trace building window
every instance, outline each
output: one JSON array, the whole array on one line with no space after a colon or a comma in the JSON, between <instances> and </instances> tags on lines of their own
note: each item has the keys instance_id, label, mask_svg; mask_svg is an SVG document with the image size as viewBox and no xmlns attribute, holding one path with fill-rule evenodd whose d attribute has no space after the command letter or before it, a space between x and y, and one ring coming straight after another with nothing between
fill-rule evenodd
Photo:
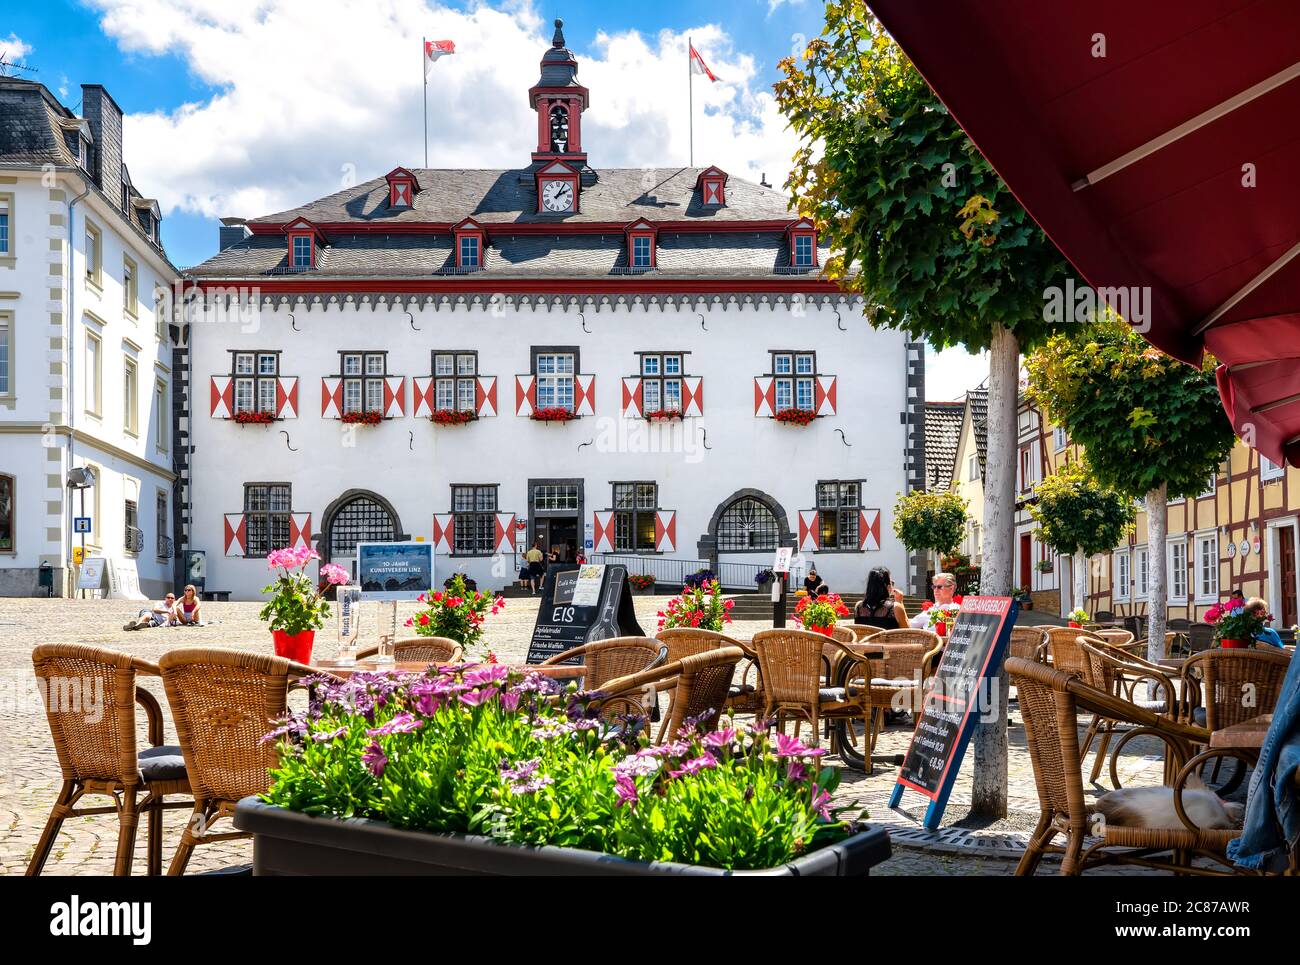
<instances>
[{"instance_id":1,"label":"building window","mask_svg":"<svg viewBox=\"0 0 1300 965\"><path fill-rule=\"evenodd\" d=\"M1113 595L1115 601L1128 601L1130 597L1131 571L1131 557L1128 549L1115 553L1114 560L1114 590Z\"/></svg>"},{"instance_id":2,"label":"building window","mask_svg":"<svg viewBox=\"0 0 1300 965\"><path fill-rule=\"evenodd\" d=\"M156 380L154 396L154 409L156 448L161 452L165 452L169 449L170 426L170 414L167 393L167 384L161 380Z\"/></svg>"},{"instance_id":3,"label":"building window","mask_svg":"<svg viewBox=\"0 0 1300 965\"><path fill-rule=\"evenodd\" d=\"M1054 450L1059 452L1068 446L1068 439L1064 428L1060 426L1055 426L1053 432Z\"/></svg>"},{"instance_id":4,"label":"building window","mask_svg":"<svg viewBox=\"0 0 1300 965\"><path fill-rule=\"evenodd\" d=\"M1210 603L1217 602L1218 594L1218 579L1219 561L1217 532L1196 536L1196 603Z\"/></svg>"},{"instance_id":5,"label":"building window","mask_svg":"<svg viewBox=\"0 0 1300 965\"><path fill-rule=\"evenodd\" d=\"M313 267L313 245L312 238L308 235L294 235L292 239L291 247L292 253L292 268L308 268Z\"/></svg>"},{"instance_id":6,"label":"building window","mask_svg":"<svg viewBox=\"0 0 1300 965\"><path fill-rule=\"evenodd\" d=\"M13 396L12 370L14 327L13 315L3 312L0 316L0 397L9 397Z\"/></svg>"},{"instance_id":7,"label":"building window","mask_svg":"<svg viewBox=\"0 0 1300 965\"><path fill-rule=\"evenodd\" d=\"M128 499L124 501L124 549L129 553L138 553L143 547L143 537L138 525L138 506L136 501Z\"/></svg>"},{"instance_id":8,"label":"building window","mask_svg":"<svg viewBox=\"0 0 1300 965\"><path fill-rule=\"evenodd\" d=\"M1285 465L1277 465L1261 454L1259 457L1260 467L1260 477L1261 481L1270 481L1282 478L1285 474ZM3 394L3 390L0 390L0 394Z\"/></svg>"},{"instance_id":9,"label":"building window","mask_svg":"<svg viewBox=\"0 0 1300 965\"><path fill-rule=\"evenodd\" d=\"M15 477L8 475L0 475L0 552L11 553L15 551Z\"/></svg>"},{"instance_id":10,"label":"building window","mask_svg":"<svg viewBox=\"0 0 1300 965\"><path fill-rule=\"evenodd\" d=\"M532 503L534 511L577 511L579 507L579 487L574 484L538 484L533 487L533 499Z\"/></svg>"},{"instance_id":11,"label":"building window","mask_svg":"<svg viewBox=\"0 0 1300 965\"><path fill-rule=\"evenodd\" d=\"M85 272L87 280L98 286L102 284L102 256L101 231L87 220L85 227Z\"/></svg>"},{"instance_id":12,"label":"building window","mask_svg":"<svg viewBox=\"0 0 1300 965\"><path fill-rule=\"evenodd\" d=\"M813 410L815 405L816 353L772 352L771 357L775 391L775 411L780 412L789 409Z\"/></svg>"},{"instance_id":13,"label":"building window","mask_svg":"<svg viewBox=\"0 0 1300 965\"><path fill-rule=\"evenodd\" d=\"M819 481L817 485L817 507L819 514L819 547L824 550L860 550L859 529L861 503L859 482Z\"/></svg>"},{"instance_id":14,"label":"building window","mask_svg":"<svg viewBox=\"0 0 1300 965\"><path fill-rule=\"evenodd\" d=\"M354 413L384 413L384 392L386 372L386 352L373 353L341 353L341 373L343 380L343 414Z\"/></svg>"},{"instance_id":15,"label":"building window","mask_svg":"<svg viewBox=\"0 0 1300 965\"><path fill-rule=\"evenodd\" d=\"M1135 549L1135 564L1134 562L1136 588L1135 593L1135 600L1145 600L1149 592L1149 549L1145 547Z\"/></svg>"},{"instance_id":16,"label":"building window","mask_svg":"<svg viewBox=\"0 0 1300 965\"><path fill-rule=\"evenodd\" d=\"M632 268L652 268L652 260L653 240L650 236L641 235L632 237Z\"/></svg>"},{"instance_id":17,"label":"building window","mask_svg":"<svg viewBox=\"0 0 1300 965\"><path fill-rule=\"evenodd\" d=\"M246 537L245 556L252 558L264 557L273 549L288 548L290 538L291 484L245 484L244 512L246 525Z\"/></svg>"},{"instance_id":18,"label":"building window","mask_svg":"<svg viewBox=\"0 0 1300 965\"><path fill-rule=\"evenodd\" d=\"M132 318L136 318L138 311L138 292L137 269L136 263L131 259L124 256L123 263L123 311Z\"/></svg>"},{"instance_id":19,"label":"building window","mask_svg":"<svg viewBox=\"0 0 1300 965\"><path fill-rule=\"evenodd\" d=\"M0 195L0 256L11 256L13 252L11 247L12 225L13 195Z\"/></svg>"},{"instance_id":20,"label":"building window","mask_svg":"<svg viewBox=\"0 0 1300 965\"><path fill-rule=\"evenodd\" d=\"M158 339L164 341L168 340L168 324L167 301L165 296L160 289L156 294L154 306L155 316L155 332Z\"/></svg>"},{"instance_id":21,"label":"building window","mask_svg":"<svg viewBox=\"0 0 1300 965\"><path fill-rule=\"evenodd\" d=\"M459 238L460 261L459 267L468 269L480 267L480 240L477 236L467 235Z\"/></svg>"},{"instance_id":22,"label":"building window","mask_svg":"<svg viewBox=\"0 0 1300 965\"><path fill-rule=\"evenodd\" d=\"M138 377L136 361L127 357L124 361L123 403L123 428L129 434L134 435L138 433Z\"/></svg>"},{"instance_id":23,"label":"building window","mask_svg":"<svg viewBox=\"0 0 1300 965\"><path fill-rule=\"evenodd\" d=\"M572 353L539 353L534 356L534 374L536 378L536 404L538 409L553 408L561 408L574 411L574 377L576 369L576 355Z\"/></svg>"},{"instance_id":24,"label":"building window","mask_svg":"<svg viewBox=\"0 0 1300 965\"><path fill-rule=\"evenodd\" d=\"M232 357L232 373L234 410L232 414L258 412L276 415L277 383L279 372L279 352L233 352Z\"/></svg>"},{"instance_id":25,"label":"building window","mask_svg":"<svg viewBox=\"0 0 1300 965\"><path fill-rule=\"evenodd\" d=\"M1169 576L1168 582L1170 603L1185 604L1187 600L1188 586L1187 546L1185 540L1168 543L1168 554Z\"/></svg>"},{"instance_id":26,"label":"building window","mask_svg":"<svg viewBox=\"0 0 1300 965\"><path fill-rule=\"evenodd\" d=\"M102 372L101 368L102 346L100 338L87 330L86 339L84 377L85 406L86 412L97 417L101 414L101 384Z\"/></svg>"},{"instance_id":27,"label":"building window","mask_svg":"<svg viewBox=\"0 0 1300 965\"><path fill-rule=\"evenodd\" d=\"M660 354L641 354L642 412L647 414L662 411L682 412L682 378L685 374L682 353Z\"/></svg>"},{"instance_id":28,"label":"building window","mask_svg":"<svg viewBox=\"0 0 1300 965\"><path fill-rule=\"evenodd\" d=\"M979 478L978 456L974 455L968 456L968 470L967 481L977 481Z\"/></svg>"},{"instance_id":29,"label":"building window","mask_svg":"<svg viewBox=\"0 0 1300 965\"><path fill-rule=\"evenodd\" d=\"M1212 473L1208 479L1206 489L1196 498L1204 498L1214 495L1216 491L1217 479L1217 473Z\"/></svg>"},{"instance_id":30,"label":"building window","mask_svg":"<svg viewBox=\"0 0 1300 965\"><path fill-rule=\"evenodd\" d=\"M815 263L814 250L814 240L812 235L806 234L795 235L794 242L794 267L813 267Z\"/></svg>"},{"instance_id":31,"label":"building window","mask_svg":"<svg viewBox=\"0 0 1300 965\"><path fill-rule=\"evenodd\" d=\"M169 529L168 497L166 491L159 489L156 495L156 555L159 560L167 560L173 557L172 543L168 535Z\"/></svg>"},{"instance_id":32,"label":"building window","mask_svg":"<svg viewBox=\"0 0 1300 965\"><path fill-rule=\"evenodd\" d=\"M440 410L453 410L475 412L476 403L477 352L435 352L433 356L434 392L434 408Z\"/></svg>"},{"instance_id":33,"label":"building window","mask_svg":"<svg viewBox=\"0 0 1300 965\"><path fill-rule=\"evenodd\" d=\"M730 504L720 516L717 531L717 550L724 552L776 549L780 534L777 520L768 506L760 500L750 497L743 497Z\"/></svg>"},{"instance_id":34,"label":"building window","mask_svg":"<svg viewBox=\"0 0 1300 965\"><path fill-rule=\"evenodd\" d=\"M454 516L454 555L492 555L495 551L495 517L498 501L498 487L494 485L452 485L452 509Z\"/></svg>"},{"instance_id":35,"label":"building window","mask_svg":"<svg viewBox=\"0 0 1300 965\"><path fill-rule=\"evenodd\" d=\"M613 506L615 514L615 549L619 551L655 551L655 522L658 505L657 484L653 482L613 483Z\"/></svg>"}]
</instances>

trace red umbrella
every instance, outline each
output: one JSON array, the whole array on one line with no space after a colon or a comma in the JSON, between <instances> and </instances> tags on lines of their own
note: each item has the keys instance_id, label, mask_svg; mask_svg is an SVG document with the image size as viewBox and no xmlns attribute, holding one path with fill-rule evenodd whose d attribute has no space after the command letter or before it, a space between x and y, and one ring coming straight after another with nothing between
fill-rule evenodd
<instances>
[{"instance_id":1,"label":"red umbrella","mask_svg":"<svg viewBox=\"0 0 1300 965\"><path fill-rule=\"evenodd\" d=\"M1065 3L1045 0L869 0L870 6L1014 193L1087 282L1156 346L1194 364L1208 348L1223 364L1217 373L1226 411L1238 433L1276 463L1300 464L1300 264L1300 6L1295 0L1095 0ZM1088 293L1066 292L1078 305Z\"/></svg>"}]
</instances>

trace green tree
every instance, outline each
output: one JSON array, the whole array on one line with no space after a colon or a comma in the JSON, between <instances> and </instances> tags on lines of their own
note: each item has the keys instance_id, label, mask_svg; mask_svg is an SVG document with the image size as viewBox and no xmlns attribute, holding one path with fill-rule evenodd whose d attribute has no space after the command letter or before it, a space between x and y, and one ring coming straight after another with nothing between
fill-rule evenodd
<instances>
[{"instance_id":1,"label":"green tree","mask_svg":"<svg viewBox=\"0 0 1300 965\"><path fill-rule=\"evenodd\" d=\"M968 519L968 503L952 490L933 491L917 490L910 493L899 495L894 508L893 531L905 547L912 551L931 552L943 554L952 552L963 539Z\"/></svg>"},{"instance_id":2,"label":"green tree","mask_svg":"<svg viewBox=\"0 0 1300 965\"><path fill-rule=\"evenodd\" d=\"M1074 599L1079 606L1086 593L1087 560L1094 555L1111 551L1131 532L1134 519L1133 499L1102 485L1090 471L1084 458L1062 467L1039 483L1034 490L1036 501L1029 506L1029 512L1038 525L1037 538L1060 555L1073 556Z\"/></svg>"},{"instance_id":3,"label":"green tree","mask_svg":"<svg viewBox=\"0 0 1300 965\"><path fill-rule=\"evenodd\" d=\"M1199 369L1174 359L1153 348L1114 315L1071 337L1055 336L1026 361L1031 397L1065 427L1073 441L1083 446L1098 482L1132 498L1143 498L1148 516L1150 609L1148 659L1163 658L1167 600L1166 567L1167 500L1171 497L1197 497L1234 445L1235 437L1221 404L1214 377L1214 360L1208 357Z\"/></svg>"},{"instance_id":4,"label":"green tree","mask_svg":"<svg viewBox=\"0 0 1300 965\"><path fill-rule=\"evenodd\" d=\"M1012 589L1018 354L1055 330L1045 318L1045 297L1063 288L1070 269L861 0L833 0L825 7L825 28L800 57L788 57L779 64L784 77L774 86L778 104L799 140L789 181L799 214L813 219L831 252L825 274L864 297L872 324L920 333L936 348L960 345L971 351L990 350L990 373L982 586L987 593L1006 594ZM976 734L972 814L999 818L1006 814L1006 673L1001 674L996 715L986 715Z\"/></svg>"}]
</instances>

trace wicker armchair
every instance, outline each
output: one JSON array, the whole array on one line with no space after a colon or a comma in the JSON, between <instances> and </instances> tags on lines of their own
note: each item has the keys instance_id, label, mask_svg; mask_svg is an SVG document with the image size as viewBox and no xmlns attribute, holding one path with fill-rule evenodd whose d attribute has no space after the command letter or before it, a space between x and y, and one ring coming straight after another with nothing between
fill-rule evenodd
<instances>
[{"instance_id":1,"label":"wicker armchair","mask_svg":"<svg viewBox=\"0 0 1300 965\"><path fill-rule=\"evenodd\" d=\"M738 647L743 652L745 659L739 683L733 680L725 706L726 710L736 713L759 713L763 708L761 673L758 666L757 653L748 645L716 631L680 627L666 629L659 632L656 637L659 642L668 646L667 662L677 661L686 656L718 649L724 646ZM749 680L752 671L753 681Z\"/></svg>"},{"instance_id":2,"label":"wicker armchair","mask_svg":"<svg viewBox=\"0 0 1300 965\"><path fill-rule=\"evenodd\" d=\"M1013 626L1007 655L1029 660L1045 661L1045 653L1046 637L1041 627Z\"/></svg>"},{"instance_id":3,"label":"wicker armchair","mask_svg":"<svg viewBox=\"0 0 1300 965\"><path fill-rule=\"evenodd\" d=\"M796 629L762 630L754 636L752 644L758 655L764 683L764 716L773 719L783 732L786 721L794 719L797 738L802 721L809 721L814 741L819 741L821 722L849 719L862 722L861 747L838 747L847 763L855 764L859 759L870 774L870 749L874 742L874 734L870 684L871 670L869 661L847 645L833 641L820 634ZM835 650L838 660L853 664L843 686L822 686L821 675L824 648Z\"/></svg>"},{"instance_id":4,"label":"wicker armchair","mask_svg":"<svg viewBox=\"0 0 1300 965\"><path fill-rule=\"evenodd\" d=\"M460 643L449 638L434 636L427 637L415 636L398 639L393 646L397 662L456 663L463 659L463 651ZM376 656L379 649L377 644L358 650L356 660L368 659Z\"/></svg>"},{"instance_id":5,"label":"wicker armchair","mask_svg":"<svg viewBox=\"0 0 1300 965\"><path fill-rule=\"evenodd\" d=\"M147 818L147 874L156 875L161 871L162 809L190 807L190 801L165 802L165 795L189 794L189 785L180 748L163 744L163 717L155 696L136 685L137 675L158 676L157 665L121 652L81 645L39 645L32 652L35 674L40 683L50 729L62 775L61 788L26 871L27 876L40 875L66 818L116 812L119 826L113 874L130 875L140 813ZM149 748L141 751L137 746L136 703L145 710ZM78 809L77 804L85 795L105 795L113 801L111 806Z\"/></svg>"},{"instance_id":6,"label":"wicker armchair","mask_svg":"<svg viewBox=\"0 0 1300 965\"><path fill-rule=\"evenodd\" d=\"M646 669L607 681L600 689L601 697L595 707L605 716L629 713L648 714L656 704L659 693L672 690L673 698L659 731L658 740L674 739L686 719L703 715L708 710L716 711L700 721L701 730L714 730L727 697L736 666L746 655L740 647L723 646L718 648L684 656L677 660L656 664Z\"/></svg>"},{"instance_id":7,"label":"wicker armchair","mask_svg":"<svg viewBox=\"0 0 1300 965\"><path fill-rule=\"evenodd\" d=\"M1115 646L1122 647L1135 641L1135 635L1127 629L1111 628L1099 628L1089 631L1094 635Z\"/></svg>"},{"instance_id":8,"label":"wicker armchair","mask_svg":"<svg viewBox=\"0 0 1300 965\"><path fill-rule=\"evenodd\" d=\"M1183 719L1213 732L1273 711L1292 657L1284 653L1250 649L1215 649L1196 654L1186 661L1181 670L1183 685Z\"/></svg>"},{"instance_id":9,"label":"wicker armchair","mask_svg":"<svg viewBox=\"0 0 1300 965\"><path fill-rule=\"evenodd\" d=\"M1178 692L1170 677L1158 667L1130 660L1124 650L1110 644L1084 642L1082 647L1090 668L1085 680L1094 688L1121 698L1145 710L1174 719L1177 713ZM1098 780L1111 738L1122 722L1105 716L1095 715L1081 745L1080 757L1086 757L1094 739L1099 741L1090 779L1094 783ZM1150 684L1154 696L1138 696L1137 690L1139 683Z\"/></svg>"},{"instance_id":10,"label":"wicker armchair","mask_svg":"<svg viewBox=\"0 0 1300 965\"><path fill-rule=\"evenodd\" d=\"M1082 649L1082 642L1095 642L1100 639L1089 631L1066 627L1049 627L1044 630L1047 640L1046 653L1049 661L1054 668L1086 678L1090 671L1089 663Z\"/></svg>"},{"instance_id":11,"label":"wicker armchair","mask_svg":"<svg viewBox=\"0 0 1300 965\"><path fill-rule=\"evenodd\" d=\"M582 645L555 655L542 662L541 666L557 666L573 660L586 664L582 688L588 691L601 689L609 681L655 667L667 661L669 648L651 637L618 637Z\"/></svg>"},{"instance_id":12,"label":"wicker armchair","mask_svg":"<svg viewBox=\"0 0 1300 965\"><path fill-rule=\"evenodd\" d=\"M855 637L858 642L868 639L881 632L882 628L872 626L853 624L839 624L851 632Z\"/></svg>"},{"instance_id":13,"label":"wicker armchair","mask_svg":"<svg viewBox=\"0 0 1300 965\"><path fill-rule=\"evenodd\" d=\"M1092 687L1074 675L1016 657L1007 660L1007 670L1018 691L1040 804L1040 818L1015 874L1032 876L1045 853L1063 853L1061 875L1076 875L1090 867L1123 862L1186 874L1230 874L1224 851L1228 842L1241 833L1233 829L1198 829L1186 815L1181 805L1180 792L1197 761L1191 759L1192 744L1201 736L1199 730L1141 708ZM1135 731L1161 738L1167 746L1167 760L1174 764L1175 807L1185 827L1175 829L1100 825L1098 841L1085 848L1091 813L1084 800L1077 722L1079 710L1134 725ZM1192 867L1192 857L1214 858L1225 870ZM1067 836L1064 848L1051 844L1059 833Z\"/></svg>"},{"instance_id":14,"label":"wicker armchair","mask_svg":"<svg viewBox=\"0 0 1300 965\"><path fill-rule=\"evenodd\" d=\"M239 799L267 791L270 781L267 771L278 763L274 743L261 740L272 728L270 721L286 716L288 690L293 680L316 673L312 668L275 656L213 648L169 650L158 663L194 795L194 810L167 874L183 875L194 848L200 844L249 836L242 832L211 833L210 828L219 818L232 816Z\"/></svg>"}]
</instances>

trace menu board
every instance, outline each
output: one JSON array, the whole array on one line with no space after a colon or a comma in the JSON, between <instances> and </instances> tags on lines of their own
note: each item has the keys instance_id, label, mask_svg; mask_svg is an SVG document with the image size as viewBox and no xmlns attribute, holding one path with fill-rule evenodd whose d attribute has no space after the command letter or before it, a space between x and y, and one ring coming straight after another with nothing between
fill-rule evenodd
<instances>
[{"instance_id":1,"label":"menu board","mask_svg":"<svg viewBox=\"0 0 1300 965\"><path fill-rule=\"evenodd\" d=\"M626 568L622 566L605 566L597 600L594 605L582 605L582 595L575 601L575 591L580 588L580 568L574 564L550 564L544 580L541 600L527 658L528 664L536 664L585 643L621 636L645 636L635 617Z\"/></svg>"},{"instance_id":2,"label":"menu board","mask_svg":"<svg viewBox=\"0 0 1300 965\"><path fill-rule=\"evenodd\" d=\"M999 673L1018 609L1012 598L966 596L963 601L954 628L950 631L935 677L932 682L888 806L896 806L904 789L914 790L931 799L924 826L936 828L981 711L989 704L993 690L987 681Z\"/></svg>"}]
</instances>

